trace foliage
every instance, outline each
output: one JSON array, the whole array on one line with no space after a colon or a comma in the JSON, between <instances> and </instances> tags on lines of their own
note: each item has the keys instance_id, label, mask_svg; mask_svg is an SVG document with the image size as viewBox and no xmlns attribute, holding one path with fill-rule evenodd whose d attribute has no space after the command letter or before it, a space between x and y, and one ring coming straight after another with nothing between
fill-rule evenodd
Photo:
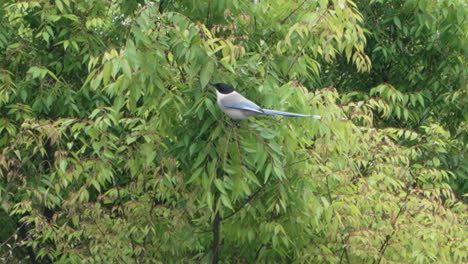
<instances>
[{"instance_id":1,"label":"foliage","mask_svg":"<svg viewBox=\"0 0 468 264\"><path fill-rule=\"evenodd\" d=\"M367 43L365 32L379 36L379 29L368 27L357 4L342 0L309 2L277 1L142 1L58 0L57 1L7 1L1 4L0 47L0 180L2 239L0 253L3 261L52 263L177 263L184 262L269 263L273 262L338 263L462 263L467 260L466 207L453 192L450 182L463 166L451 167L455 150L467 141L458 135L467 122L459 118L443 123L444 116L463 106L455 74L465 70L452 61L462 55L453 47L445 65L450 68L439 75L452 91L445 91L452 101L442 101L427 107L435 88L409 90L412 80L401 80L397 83L386 80L357 84L366 75L379 76L383 62L374 57L373 42ZM228 82L265 107L323 115L323 121L302 119L256 118L233 128L215 105L214 93L206 86L210 80ZM317 89L340 71L351 79L335 85L348 93L340 93L333 87ZM426 64L426 52L414 52L414 58ZM422 68L424 81L433 85L433 76ZM417 49L431 51L422 40ZM401 55L395 47L390 60ZM393 18L396 28L404 27ZM395 119L403 123L395 127Z\"/></svg>"},{"instance_id":2,"label":"foliage","mask_svg":"<svg viewBox=\"0 0 468 264\"><path fill-rule=\"evenodd\" d=\"M420 127L438 123L451 133L450 140L445 142L448 151L439 156L444 167L454 173L451 183L460 196L468 191L468 164L466 154L468 139L466 129L467 112L466 65L467 22L466 18L467 8L465 1L432 1L428 0L414 1L393 0L389 1L372 0L374 1L357 1L358 6L363 15L368 30L366 50L372 60L372 71L359 74L345 63L333 64L328 67L328 75L318 82L324 85L334 84L341 91L346 93L344 101L365 99L377 95L382 101L381 109L386 109L381 117L384 121L378 126L390 126L423 132Z\"/></svg>"}]
</instances>

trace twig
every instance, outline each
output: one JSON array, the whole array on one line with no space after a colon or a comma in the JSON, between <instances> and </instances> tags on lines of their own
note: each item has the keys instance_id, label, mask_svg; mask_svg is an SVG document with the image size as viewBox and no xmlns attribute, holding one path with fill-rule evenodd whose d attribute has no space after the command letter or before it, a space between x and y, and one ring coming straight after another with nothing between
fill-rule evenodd
<instances>
[{"instance_id":1,"label":"twig","mask_svg":"<svg viewBox=\"0 0 468 264\"><path fill-rule=\"evenodd\" d=\"M401 214L403 213L404 209L404 204L406 202L409 195L411 191L411 189L409 186L405 197L402 202L403 202L403 204L399 207L399 211L394 219L393 223L392 224L392 230L391 234L386 235L385 239L381 246L379 250L379 256L377 260L375 259L374 258L373 264L379 264L381 261L385 252L387 247L388 247L390 240L396 232L396 223Z\"/></svg>"},{"instance_id":2,"label":"twig","mask_svg":"<svg viewBox=\"0 0 468 264\"><path fill-rule=\"evenodd\" d=\"M213 239L212 254L212 262L213 264L217 264L219 260L219 254L220 234L221 218L219 212L220 211L217 211L212 225ZM219 195L220 194L216 195L219 196Z\"/></svg>"},{"instance_id":3,"label":"twig","mask_svg":"<svg viewBox=\"0 0 468 264\"><path fill-rule=\"evenodd\" d=\"M346 244L349 239L349 231L346 238L342 240L343 246L343 251L341 255L340 256L339 264L341 264L343 260L343 257L346 257L347 263L350 263L348 254L346 246Z\"/></svg>"},{"instance_id":4,"label":"twig","mask_svg":"<svg viewBox=\"0 0 468 264\"><path fill-rule=\"evenodd\" d=\"M13 232L1 245L0 243L0 248L2 248L17 232L19 232L20 229L24 227L23 226L27 223L23 222L15 231L16 232Z\"/></svg>"},{"instance_id":5,"label":"twig","mask_svg":"<svg viewBox=\"0 0 468 264\"><path fill-rule=\"evenodd\" d=\"M164 5L165 0L160 0L159 4L159 8L158 9L159 13L161 13L162 14L164 10L163 3Z\"/></svg>"},{"instance_id":6,"label":"twig","mask_svg":"<svg viewBox=\"0 0 468 264\"><path fill-rule=\"evenodd\" d=\"M220 215L220 209L217 205L220 198L220 191L215 189L215 194L213 206L213 211L215 212L215 216L212 225L213 240L212 249L212 263L215 264L219 263L219 259L220 233L221 223L222 219ZM225 167L225 163L227 160L227 154L229 141L231 136L232 131L231 129L227 135L227 142L224 155L224 162L222 167ZM218 167L217 174L215 176L215 180L223 175L223 170Z\"/></svg>"},{"instance_id":7,"label":"twig","mask_svg":"<svg viewBox=\"0 0 468 264\"><path fill-rule=\"evenodd\" d=\"M308 32L309 36L303 45L294 58L293 62L290 65L285 75L285 76L289 75L290 72L293 66L297 61L299 58L300 53L302 53L305 49L307 45L312 38L312 32ZM310 29L311 30L317 26L319 22L323 19L326 13L329 9L325 9L322 15L318 18L316 22Z\"/></svg>"},{"instance_id":8,"label":"twig","mask_svg":"<svg viewBox=\"0 0 468 264\"><path fill-rule=\"evenodd\" d=\"M306 2L307 1L303 1L300 5L289 14L282 20L280 22L281 25L285 23L287 20L288 19L303 6Z\"/></svg>"},{"instance_id":9,"label":"twig","mask_svg":"<svg viewBox=\"0 0 468 264\"><path fill-rule=\"evenodd\" d=\"M329 182L329 178L330 174L327 174L326 177L326 186L328 197L330 203L334 203L333 202L330 191Z\"/></svg>"},{"instance_id":10,"label":"twig","mask_svg":"<svg viewBox=\"0 0 468 264\"><path fill-rule=\"evenodd\" d=\"M252 201L255 196L262 190L264 186L261 186L256 192L249 196L245 202L237 209L232 213L229 215L222 218L223 221L233 216L241 210L247 204L251 201Z\"/></svg>"},{"instance_id":11,"label":"twig","mask_svg":"<svg viewBox=\"0 0 468 264\"><path fill-rule=\"evenodd\" d=\"M211 13L210 10L211 12L211 8L212 0L209 0L208 5L206 17L207 20L206 25L209 25Z\"/></svg>"}]
</instances>

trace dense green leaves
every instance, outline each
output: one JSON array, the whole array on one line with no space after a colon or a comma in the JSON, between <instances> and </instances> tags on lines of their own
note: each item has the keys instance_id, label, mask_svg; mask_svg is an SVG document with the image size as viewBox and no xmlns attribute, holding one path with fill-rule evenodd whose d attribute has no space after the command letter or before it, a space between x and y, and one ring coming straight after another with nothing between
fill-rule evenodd
<instances>
[{"instance_id":1,"label":"dense green leaves","mask_svg":"<svg viewBox=\"0 0 468 264\"><path fill-rule=\"evenodd\" d=\"M459 87L464 70L460 49L466 39L458 30L464 25L453 6L462 7L462 2L390 1L387 7L383 1L222 1L53 1L6 1L0 4L0 64L0 225L0 256L3 261L49 263L197 263L204 262L251 263L462 263L467 261L466 206L459 196L466 187L459 182L466 174L466 121L462 111L464 90ZM234 128L217 107L209 82L226 82L266 108L323 115L323 120L265 117L254 118ZM441 52L436 33L442 38L451 38L444 66L430 70L433 55ZM418 65L411 74L403 75L414 60ZM387 40L387 32L399 36L393 43ZM440 16L435 19L430 14L435 8ZM393 65L400 57L402 67ZM406 19L416 9L419 13Z\"/></svg>"},{"instance_id":2,"label":"dense green leaves","mask_svg":"<svg viewBox=\"0 0 468 264\"><path fill-rule=\"evenodd\" d=\"M354 93L359 92L359 96L345 97L345 101L366 98L370 96L379 96L382 100L378 106L385 121L380 126L392 126L412 130L435 123L442 125L450 134L452 139L443 158L443 166L455 173L450 182L460 196L467 192L468 165L466 161L467 137L466 131L467 109L466 68L466 19L467 7L464 1L407 1L393 0L391 1L357 1L358 6L363 15L366 27L369 31L366 50L372 61L372 72L361 74L357 74L354 68L342 63L328 67L328 75L320 80L321 85L335 84L339 90Z\"/></svg>"}]
</instances>

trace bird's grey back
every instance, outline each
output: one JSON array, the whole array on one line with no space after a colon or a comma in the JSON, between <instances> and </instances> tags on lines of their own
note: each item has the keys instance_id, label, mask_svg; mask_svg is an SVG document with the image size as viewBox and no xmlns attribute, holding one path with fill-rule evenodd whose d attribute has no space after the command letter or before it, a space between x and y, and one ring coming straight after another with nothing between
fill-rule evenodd
<instances>
[{"instance_id":1,"label":"bird's grey back","mask_svg":"<svg viewBox=\"0 0 468 264\"><path fill-rule=\"evenodd\" d=\"M232 92L232 93L225 95L224 95L220 97L220 101L223 105L226 104L234 104L239 103L243 101L249 101L245 97L236 92Z\"/></svg>"}]
</instances>

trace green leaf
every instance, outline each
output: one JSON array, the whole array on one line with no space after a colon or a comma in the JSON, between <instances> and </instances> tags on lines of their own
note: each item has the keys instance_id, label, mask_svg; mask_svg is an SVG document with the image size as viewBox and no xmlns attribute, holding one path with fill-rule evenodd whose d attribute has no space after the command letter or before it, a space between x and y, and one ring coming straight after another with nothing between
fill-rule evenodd
<instances>
[{"instance_id":1,"label":"green leaf","mask_svg":"<svg viewBox=\"0 0 468 264\"><path fill-rule=\"evenodd\" d=\"M206 64L203 67L200 73L200 84L202 89L204 89L206 87L210 80L213 74L215 68L215 64L212 60L208 60Z\"/></svg>"},{"instance_id":2,"label":"green leaf","mask_svg":"<svg viewBox=\"0 0 468 264\"><path fill-rule=\"evenodd\" d=\"M400 17L394 16L393 19L394 23L397 27L397 28L401 30L402 29L401 22L399 18Z\"/></svg>"},{"instance_id":3,"label":"green leaf","mask_svg":"<svg viewBox=\"0 0 468 264\"><path fill-rule=\"evenodd\" d=\"M217 117L216 110L214 105L210 99L206 98L204 99L206 107L214 117Z\"/></svg>"},{"instance_id":4,"label":"green leaf","mask_svg":"<svg viewBox=\"0 0 468 264\"><path fill-rule=\"evenodd\" d=\"M129 63L127 59L123 58L121 61L121 66L124 74L128 77L130 77L132 75L132 71Z\"/></svg>"},{"instance_id":5,"label":"green leaf","mask_svg":"<svg viewBox=\"0 0 468 264\"><path fill-rule=\"evenodd\" d=\"M222 181L219 179L215 179L214 183L217 188L222 194L227 195L227 193L224 187L224 185L223 181Z\"/></svg>"},{"instance_id":6,"label":"green leaf","mask_svg":"<svg viewBox=\"0 0 468 264\"><path fill-rule=\"evenodd\" d=\"M272 168L272 164L270 163L268 163L265 170L264 179L264 184L266 184L271 174Z\"/></svg>"},{"instance_id":7,"label":"green leaf","mask_svg":"<svg viewBox=\"0 0 468 264\"><path fill-rule=\"evenodd\" d=\"M224 206L228 207L229 209L234 210L233 206L230 199L228 199L230 198L226 196L228 195L222 194L221 196L221 200Z\"/></svg>"},{"instance_id":8,"label":"green leaf","mask_svg":"<svg viewBox=\"0 0 468 264\"><path fill-rule=\"evenodd\" d=\"M104 84L108 84L109 82L110 77L111 77L112 63L110 60L109 62L105 63L102 71L103 81Z\"/></svg>"}]
</instances>

